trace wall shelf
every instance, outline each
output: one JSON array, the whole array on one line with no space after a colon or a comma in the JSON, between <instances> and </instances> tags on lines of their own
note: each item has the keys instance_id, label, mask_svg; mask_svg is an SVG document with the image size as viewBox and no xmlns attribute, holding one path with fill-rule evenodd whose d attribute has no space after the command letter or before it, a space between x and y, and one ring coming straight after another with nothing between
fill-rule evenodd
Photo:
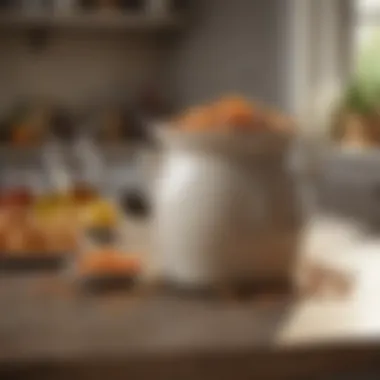
<instances>
[{"instance_id":1,"label":"wall shelf","mask_svg":"<svg viewBox=\"0 0 380 380\"><path fill-rule=\"evenodd\" d=\"M141 13L103 12L67 14L48 13L40 14L23 14L19 12L14 12L10 13L4 12L0 12L0 29L20 29L43 28L52 29L99 30L121 31L136 30L173 30L181 28L183 21L180 15L175 14L158 16Z\"/></svg>"}]
</instances>

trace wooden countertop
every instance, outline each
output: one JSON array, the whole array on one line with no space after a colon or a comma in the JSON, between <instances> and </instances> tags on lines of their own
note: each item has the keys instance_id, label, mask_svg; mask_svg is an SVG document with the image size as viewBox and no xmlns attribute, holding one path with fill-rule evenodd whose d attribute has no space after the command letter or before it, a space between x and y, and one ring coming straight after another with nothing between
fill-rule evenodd
<instances>
[{"instance_id":1,"label":"wooden countertop","mask_svg":"<svg viewBox=\"0 0 380 380\"><path fill-rule=\"evenodd\" d=\"M186 299L167 295L134 293L109 297L84 297L74 292L68 279L49 275L41 277L1 277L0 285L0 374L27 376L34 375L38 378L61 379L63 375L80 376L93 374L123 378L143 379L159 373L159 378L174 379L208 378L212 375L220 379L249 378L249 374L260 373L271 378L284 378L360 371L380 371L380 329L380 301L369 308L355 301L335 301L294 303L279 299L258 299L244 302L215 300Z\"/></svg>"},{"instance_id":2,"label":"wooden countertop","mask_svg":"<svg viewBox=\"0 0 380 380\"><path fill-rule=\"evenodd\" d=\"M366 297L355 296L344 300L321 300L297 301L280 297L257 297L247 301L194 299L165 294L147 289L106 297L85 297L76 290L69 275L63 274L10 276L0 275L0 378L57 379L75 378L82 379L146 379L154 377L161 379L249 379L253 377L275 379L307 379L338 374L362 375L368 373L380 375L380 300L375 289L366 291Z\"/></svg>"}]
</instances>

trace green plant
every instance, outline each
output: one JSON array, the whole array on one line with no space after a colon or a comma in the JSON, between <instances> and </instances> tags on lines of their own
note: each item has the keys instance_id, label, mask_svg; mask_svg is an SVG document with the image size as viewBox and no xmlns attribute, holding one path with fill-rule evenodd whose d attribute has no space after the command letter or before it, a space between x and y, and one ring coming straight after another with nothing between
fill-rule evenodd
<instances>
[{"instance_id":1,"label":"green plant","mask_svg":"<svg viewBox=\"0 0 380 380\"><path fill-rule=\"evenodd\" d=\"M348 85L345 93L343 97L343 108L356 113L363 115L373 114L380 109L380 29L374 29L367 38L366 43L360 47L356 70L352 79Z\"/></svg>"}]
</instances>

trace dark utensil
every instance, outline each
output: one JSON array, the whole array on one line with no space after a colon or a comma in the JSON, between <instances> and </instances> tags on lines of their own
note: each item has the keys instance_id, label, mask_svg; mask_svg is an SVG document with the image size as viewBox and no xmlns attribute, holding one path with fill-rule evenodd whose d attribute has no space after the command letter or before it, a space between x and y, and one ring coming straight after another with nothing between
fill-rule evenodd
<instances>
[{"instance_id":1,"label":"dark utensil","mask_svg":"<svg viewBox=\"0 0 380 380\"><path fill-rule=\"evenodd\" d=\"M121 202L122 208L124 212L130 215L140 217L145 217L149 215L150 211L150 206L146 197L142 193L141 191L132 190L125 193L122 197Z\"/></svg>"},{"instance_id":2,"label":"dark utensil","mask_svg":"<svg viewBox=\"0 0 380 380\"><path fill-rule=\"evenodd\" d=\"M58 110L52 117L51 125L53 135L59 139L65 142L72 142L75 138L75 127L73 121L70 117L67 112L62 110Z\"/></svg>"}]
</instances>

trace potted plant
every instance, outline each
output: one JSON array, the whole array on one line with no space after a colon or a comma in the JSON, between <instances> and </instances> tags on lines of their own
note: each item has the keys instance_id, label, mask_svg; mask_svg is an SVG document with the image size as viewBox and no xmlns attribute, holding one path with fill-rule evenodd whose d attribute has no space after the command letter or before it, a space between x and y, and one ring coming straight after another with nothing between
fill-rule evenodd
<instances>
[{"instance_id":1,"label":"potted plant","mask_svg":"<svg viewBox=\"0 0 380 380\"><path fill-rule=\"evenodd\" d=\"M346 145L352 146L371 147L380 145L380 55L376 46L380 41L380 34L374 34L362 51L359 56L357 69L352 79L344 92L333 129L333 138L338 141Z\"/></svg>"}]
</instances>

